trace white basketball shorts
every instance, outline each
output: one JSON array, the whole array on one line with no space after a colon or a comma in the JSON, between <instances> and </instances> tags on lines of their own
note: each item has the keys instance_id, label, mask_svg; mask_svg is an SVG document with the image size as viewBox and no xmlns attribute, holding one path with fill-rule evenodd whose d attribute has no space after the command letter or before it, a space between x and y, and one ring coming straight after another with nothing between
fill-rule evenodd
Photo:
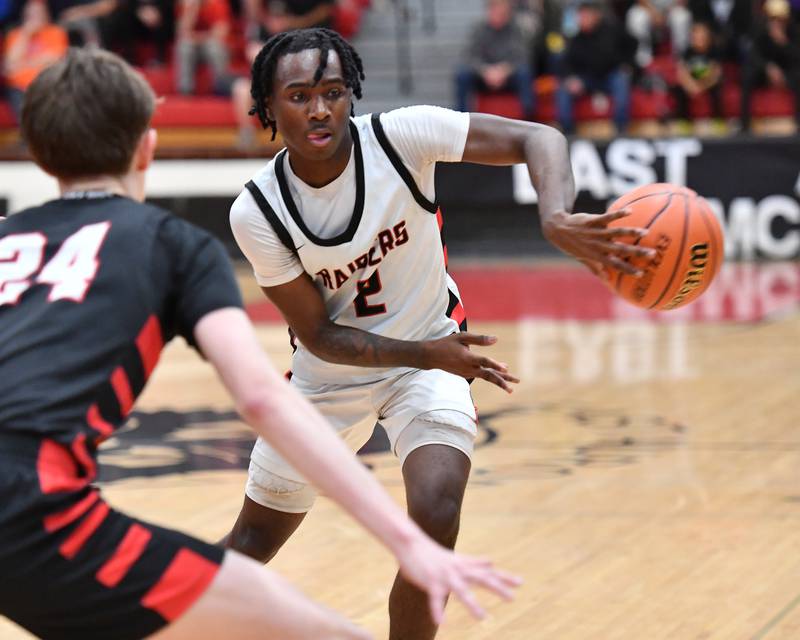
<instances>
[{"instance_id":1,"label":"white basketball shorts","mask_svg":"<svg viewBox=\"0 0 800 640\"><path fill-rule=\"evenodd\" d=\"M439 444L455 447L471 458L477 431L475 410L467 380L439 369L429 370L416 370L375 382L353 385L310 384L293 376L291 382L322 414L355 453L370 439L376 422L380 422L387 434L392 450L402 463L411 452L424 445ZM284 512L301 513L310 509L317 494L303 476L287 462L266 442L259 437L252 451L246 495L258 504Z\"/></svg>"}]
</instances>

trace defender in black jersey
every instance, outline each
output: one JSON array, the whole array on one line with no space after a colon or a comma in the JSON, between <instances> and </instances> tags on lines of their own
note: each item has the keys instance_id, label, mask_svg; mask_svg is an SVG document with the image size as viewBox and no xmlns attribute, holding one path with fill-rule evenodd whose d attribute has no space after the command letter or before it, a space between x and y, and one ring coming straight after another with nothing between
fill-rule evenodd
<instances>
[{"instance_id":1,"label":"defender in black jersey","mask_svg":"<svg viewBox=\"0 0 800 640\"><path fill-rule=\"evenodd\" d=\"M110 510L92 484L96 474L95 449L125 420L157 362L163 344L178 334L193 342L193 330L200 319L214 310L242 306L229 261L220 244L206 233L154 207L112 193L74 193L20 213L3 223L0 238L0 327L0 379L11 381L0 395L0 478L0 562L3 578L0 589L3 613L41 637L142 638L181 614L211 582L223 557L223 550L176 533L156 529ZM32 600L46 583L51 591L63 588L68 598Z\"/></svg>"},{"instance_id":2,"label":"defender in black jersey","mask_svg":"<svg viewBox=\"0 0 800 640\"><path fill-rule=\"evenodd\" d=\"M316 605L250 559L179 533L141 522L111 509L96 489L97 449L125 420L156 364L163 345L178 334L197 347L217 370L245 420L394 552L406 576L440 601L452 590L476 607L464 584L478 583L509 597L513 581L484 564L439 548L413 525L350 454L320 417L269 365L243 312L236 282L221 244L202 231L143 201L144 174L152 159L157 138L149 126L155 100L147 84L115 55L98 51L72 51L66 59L43 72L29 88L22 116L23 133L38 164L58 179L62 198L0 220L0 501L0 612L42 638L121 640L143 638L158 631L158 638L364 638L369 636L333 612Z\"/></svg>"}]
</instances>

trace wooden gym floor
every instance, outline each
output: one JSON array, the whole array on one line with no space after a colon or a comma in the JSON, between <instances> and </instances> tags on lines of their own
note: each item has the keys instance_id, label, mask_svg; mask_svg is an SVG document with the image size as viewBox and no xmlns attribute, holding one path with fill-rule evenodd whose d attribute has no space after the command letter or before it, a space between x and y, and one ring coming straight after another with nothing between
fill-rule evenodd
<instances>
[{"instance_id":1,"label":"wooden gym floor","mask_svg":"<svg viewBox=\"0 0 800 640\"><path fill-rule=\"evenodd\" d=\"M484 596L492 616L482 623L473 623L459 604L451 604L441 640L640 640L677 639L774 640L800 637L800 320L800 264L728 265L714 289L692 308L664 315L640 314L616 300L587 274L560 266L541 269L465 266L460 269L468 314L473 309L471 329L498 335L501 341L490 353L508 362L525 380L511 397L481 382L472 385L482 418L481 439L464 508L460 551L491 556L498 564L522 575L526 581L514 604L503 604ZM215 541L227 531L239 509L251 436L231 413L231 404L209 367L179 342L168 347L126 433L106 444L106 496L117 508ZM386 601L394 570L393 559L324 497L272 565L309 594L342 611L384 639L387 631ZM403 498L398 464L391 455L379 451L363 457L398 501ZM284 326L262 322L259 336L280 368L289 365ZM3 620L0 638L17 639L27 636ZM253 304L254 318L274 318L261 304ZM260 301L246 274L247 299Z\"/></svg>"}]
</instances>

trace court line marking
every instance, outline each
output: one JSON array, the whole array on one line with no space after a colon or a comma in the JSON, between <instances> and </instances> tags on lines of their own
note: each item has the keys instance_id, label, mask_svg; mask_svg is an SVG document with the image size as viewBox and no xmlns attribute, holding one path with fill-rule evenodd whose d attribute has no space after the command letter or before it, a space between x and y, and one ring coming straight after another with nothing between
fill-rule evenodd
<instances>
[{"instance_id":1,"label":"court line marking","mask_svg":"<svg viewBox=\"0 0 800 640\"><path fill-rule=\"evenodd\" d=\"M762 640L768 634L787 616L800 604L800 594L799 594L779 612L761 629L750 639L753 640Z\"/></svg>"}]
</instances>

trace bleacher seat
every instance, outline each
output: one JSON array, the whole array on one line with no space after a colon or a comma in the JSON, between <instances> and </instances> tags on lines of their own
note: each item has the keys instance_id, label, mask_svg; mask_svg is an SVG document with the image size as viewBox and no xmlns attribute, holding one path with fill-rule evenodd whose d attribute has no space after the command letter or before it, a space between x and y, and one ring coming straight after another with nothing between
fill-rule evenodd
<instances>
[{"instance_id":1,"label":"bleacher seat","mask_svg":"<svg viewBox=\"0 0 800 640\"><path fill-rule=\"evenodd\" d=\"M334 17L334 29L346 38L350 38L359 31L363 11L370 1L368 0L366 6L362 0L340 0L335 4Z\"/></svg>"},{"instance_id":2,"label":"bleacher seat","mask_svg":"<svg viewBox=\"0 0 800 640\"><path fill-rule=\"evenodd\" d=\"M161 127L236 127L236 120L230 98L213 95L210 70L201 64L196 77L196 96L177 96L174 65L141 68L157 95L164 98L155 111L154 124ZM633 120L657 119L672 116L672 98L662 91L647 91L637 87L631 91L631 116ZM752 112L755 118L790 116L793 112L793 97L788 90L770 88L756 90L753 95ZM336 7L335 26L346 38L354 35L359 29L363 11L369 6L371 0L339 0ZM508 93L478 94L476 107L478 111L514 118L523 118L522 109L515 95ZM537 121L552 122L557 120L554 95L558 80L551 76L537 78L535 85L537 96ZM740 104L739 69L736 65L725 65L724 70L726 85L723 91L723 109L726 117L738 117ZM583 96L576 103L576 119L580 122L610 118L610 108L598 111L589 96ZM660 55L651 64L646 73L660 77L668 86L675 81L675 63L670 55ZM233 75L248 76L249 68L243 57L244 43L239 33L238 39L231 43L234 54ZM710 104L707 96L701 96L691 102L692 117L709 117ZM9 105L0 99L0 129L14 129L15 122Z\"/></svg>"},{"instance_id":3,"label":"bleacher seat","mask_svg":"<svg viewBox=\"0 0 800 640\"><path fill-rule=\"evenodd\" d=\"M157 107L153 120L153 125L157 127L235 127L237 123L232 103L229 98L213 96L191 96L167 95Z\"/></svg>"},{"instance_id":4,"label":"bleacher seat","mask_svg":"<svg viewBox=\"0 0 800 640\"><path fill-rule=\"evenodd\" d=\"M634 86L631 93L631 119L636 120L658 119L662 117L672 117L672 98L661 91L649 91ZM774 117L785 117L793 115L793 97L789 89L763 88L754 91L752 99L752 115L757 118ZM515 94L511 93L478 94L476 107L478 111L513 118L523 118L522 108ZM723 112L726 117L733 118L738 117L740 110L740 88L737 81L728 81L726 72L726 85L723 89ZM596 110L589 96L581 96L575 104L575 116L578 122L610 118L610 107L603 110ZM537 107L536 120L544 122L551 122L556 120L554 93L537 91ZM692 116L697 118L710 117L711 113L710 101L705 94L692 100L690 106ZM664 77L667 82L674 76L668 73Z\"/></svg>"},{"instance_id":5,"label":"bleacher seat","mask_svg":"<svg viewBox=\"0 0 800 640\"><path fill-rule=\"evenodd\" d=\"M4 100L0 100L0 129L12 129L16 127L16 123L11 109L8 103Z\"/></svg>"},{"instance_id":6,"label":"bleacher seat","mask_svg":"<svg viewBox=\"0 0 800 640\"><path fill-rule=\"evenodd\" d=\"M494 94L478 94L477 111L515 118L522 118L522 108L515 94L508 93L498 93ZM664 99L656 93L634 88L631 97L631 111L633 119L653 119L659 117ZM578 121L585 121L611 118L610 104L607 109L599 110L594 107L590 96L581 96L575 103L575 116ZM556 109L554 92L544 94L537 93L537 103L536 120L544 122L556 121Z\"/></svg>"}]
</instances>

